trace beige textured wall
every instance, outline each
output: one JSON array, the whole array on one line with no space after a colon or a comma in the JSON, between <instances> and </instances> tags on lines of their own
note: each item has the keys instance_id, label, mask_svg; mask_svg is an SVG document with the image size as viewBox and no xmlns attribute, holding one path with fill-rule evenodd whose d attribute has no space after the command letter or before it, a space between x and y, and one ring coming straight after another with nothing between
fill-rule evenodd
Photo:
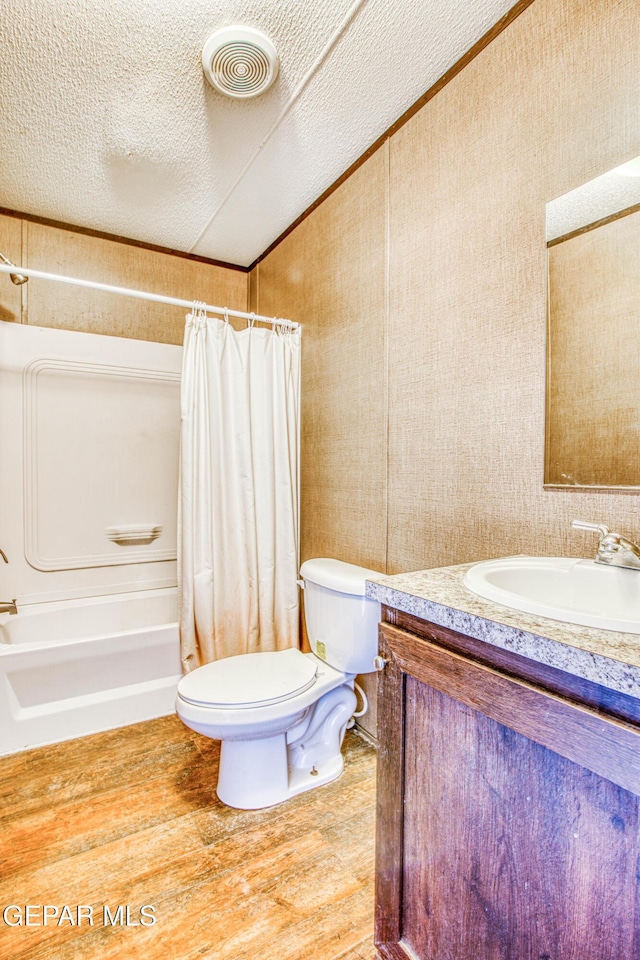
<instances>
[{"instance_id":1,"label":"beige textured wall","mask_svg":"<svg viewBox=\"0 0 640 960\"><path fill-rule=\"evenodd\" d=\"M303 338L301 545L302 561L311 556L337 556L383 572L386 566L386 504L385 247L385 197L387 174L386 151L380 151L257 267L257 301L260 313L287 317L304 323Z\"/></svg>"},{"instance_id":2,"label":"beige textured wall","mask_svg":"<svg viewBox=\"0 0 640 960\"><path fill-rule=\"evenodd\" d=\"M244 310L247 304L248 278L245 272L203 263L114 241L102 239L10 217L0 216L0 250L18 263L48 272L138 289L189 300L196 299L223 306ZM0 319L13 320L48 327L58 327L94 333L171 343L183 343L184 311L179 308L131 299L62 284L35 279L18 289L5 276L0 276Z\"/></svg>"},{"instance_id":3,"label":"beige textured wall","mask_svg":"<svg viewBox=\"0 0 640 960\"><path fill-rule=\"evenodd\" d=\"M549 289L547 403L547 482L554 484L640 485L640 391L638 333L640 290L640 212L633 213L548 247Z\"/></svg>"},{"instance_id":4,"label":"beige textured wall","mask_svg":"<svg viewBox=\"0 0 640 960\"><path fill-rule=\"evenodd\" d=\"M391 145L390 220L390 322L389 571L394 571L523 552L589 554L594 544L569 529L571 517L594 518L634 533L639 519L635 496L543 491L545 331L545 202L639 152L640 20L636 2L538 0L394 137Z\"/></svg>"},{"instance_id":5,"label":"beige textured wall","mask_svg":"<svg viewBox=\"0 0 640 960\"><path fill-rule=\"evenodd\" d=\"M25 297L24 286L18 287L11 283L7 275L0 275L0 320L8 322L22 322L22 302ZM20 220L8 217L0 216L0 251L13 261L19 264L22 262L22 225Z\"/></svg>"},{"instance_id":6,"label":"beige textured wall","mask_svg":"<svg viewBox=\"0 0 640 960\"><path fill-rule=\"evenodd\" d=\"M324 556L341 558L379 571L386 570L387 511L386 414L386 228L387 150L380 151L340 189L334 193L254 270L250 286L253 299L252 308L267 315L285 316L303 322L302 385L301 559ZM372 736L376 733L375 675L359 679L372 704L363 725Z\"/></svg>"},{"instance_id":7,"label":"beige textured wall","mask_svg":"<svg viewBox=\"0 0 640 960\"><path fill-rule=\"evenodd\" d=\"M331 555L393 573L517 553L589 555L595 547L589 536L570 531L572 517L601 521L637 536L640 528L636 495L543 491L545 368L545 203L640 152L640 22L636 0L537 0L258 266L257 308L303 321L303 556Z\"/></svg>"}]
</instances>

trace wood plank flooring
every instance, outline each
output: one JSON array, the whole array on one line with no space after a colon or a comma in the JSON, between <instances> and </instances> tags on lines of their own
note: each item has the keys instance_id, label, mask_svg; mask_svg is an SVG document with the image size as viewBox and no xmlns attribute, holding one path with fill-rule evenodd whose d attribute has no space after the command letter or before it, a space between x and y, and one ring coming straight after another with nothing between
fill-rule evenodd
<instances>
[{"instance_id":1,"label":"wood plank flooring","mask_svg":"<svg viewBox=\"0 0 640 960\"><path fill-rule=\"evenodd\" d=\"M268 810L246 812L224 807L214 795L220 745L190 731L175 717L164 718L0 759L0 960L291 960L374 960L377 955L372 945L375 793L375 750L352 731L345 736L345 771L340 779ZM12 925L27 905L32 905L31 925ZM71 911L60 923L51 910L44 926L43 906ZM139 914L142 905L154 906L155 913ZM21 910L8 910L4 922L1 911L13 904ZM78 923L77 905L87 908ZM105 905L116 923L104 915Z\"/></svg>"}]
</instances>

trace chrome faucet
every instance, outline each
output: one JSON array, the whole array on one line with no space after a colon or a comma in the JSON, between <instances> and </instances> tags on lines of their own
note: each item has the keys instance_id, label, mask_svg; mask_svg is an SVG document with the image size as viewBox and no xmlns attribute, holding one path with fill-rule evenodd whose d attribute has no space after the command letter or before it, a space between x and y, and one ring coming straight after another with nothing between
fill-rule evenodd
<instances>
[{"instance_id":1,"label":"chrome faucet","mask_svg":"<svg viewBox=\"0 0 640 960\"><path fill-rule=\"evenodd\" d=\"M573 520L572 528L591 531L598 533L600 538L595 558L595 562L626 568L640 570L640 546L617 533L611 532L605 525Z\"/></svg>"},{"instance_id":2,"label":"chrome faucet","mask_svg":"<svg viewBox=\"0 0 640 960\"><path fill-rule=\"evenodd\" d=\"M15 597L12 601L0 602L0 613L8 613L14 615L18 613ZM0 555L5 563L9 563L8 559L6 555L2 549L0 549Z\"/></svg>"}]
</instances>

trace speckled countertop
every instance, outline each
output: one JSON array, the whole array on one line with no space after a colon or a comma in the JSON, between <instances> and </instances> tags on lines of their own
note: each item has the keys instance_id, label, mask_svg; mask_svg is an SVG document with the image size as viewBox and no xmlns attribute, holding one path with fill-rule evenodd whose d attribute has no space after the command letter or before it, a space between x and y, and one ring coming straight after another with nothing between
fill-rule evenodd
<instances>
[{"instance_id":1,"label":"speckled countertop","mask_svg":"<svg viewBox=\"0 0 640 960\"><path fill-rule=\"evenodd\" d=\"M472 563L390 576L382 576L366 581L366 595L386 605L561 670L635 697L640 698L640 636L570 624L521 612L482 598L468 590L463 584L464 575Z\"/></svg>"}]
</instances>

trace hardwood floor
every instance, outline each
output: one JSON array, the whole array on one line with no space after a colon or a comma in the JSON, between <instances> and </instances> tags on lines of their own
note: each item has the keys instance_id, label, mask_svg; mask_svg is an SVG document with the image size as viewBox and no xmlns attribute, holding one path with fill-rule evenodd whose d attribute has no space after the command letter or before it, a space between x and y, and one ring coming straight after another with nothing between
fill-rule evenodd
<instances>
[{"instance_id":1,"label":"hardwood floor","mask_svg":"<svg viewBox=\"0 0 640 960\"><path fill-rule=\"evenodd\" d=\"M352 731L345 736L345 771L339 780L267 810L247 812L224 807L215 796L219 744L192 733L174 716L0 759L0 910L15 905L0 922L0 960L197 960L372 960L375 787L375 750ZM24 924L26 905L32 905L29 925ZM67 904L70 914L53 916ZM44 926L43 906L51 906ZM86 907L78 920L77 906Z\"/></svg>"}]
</instances>

